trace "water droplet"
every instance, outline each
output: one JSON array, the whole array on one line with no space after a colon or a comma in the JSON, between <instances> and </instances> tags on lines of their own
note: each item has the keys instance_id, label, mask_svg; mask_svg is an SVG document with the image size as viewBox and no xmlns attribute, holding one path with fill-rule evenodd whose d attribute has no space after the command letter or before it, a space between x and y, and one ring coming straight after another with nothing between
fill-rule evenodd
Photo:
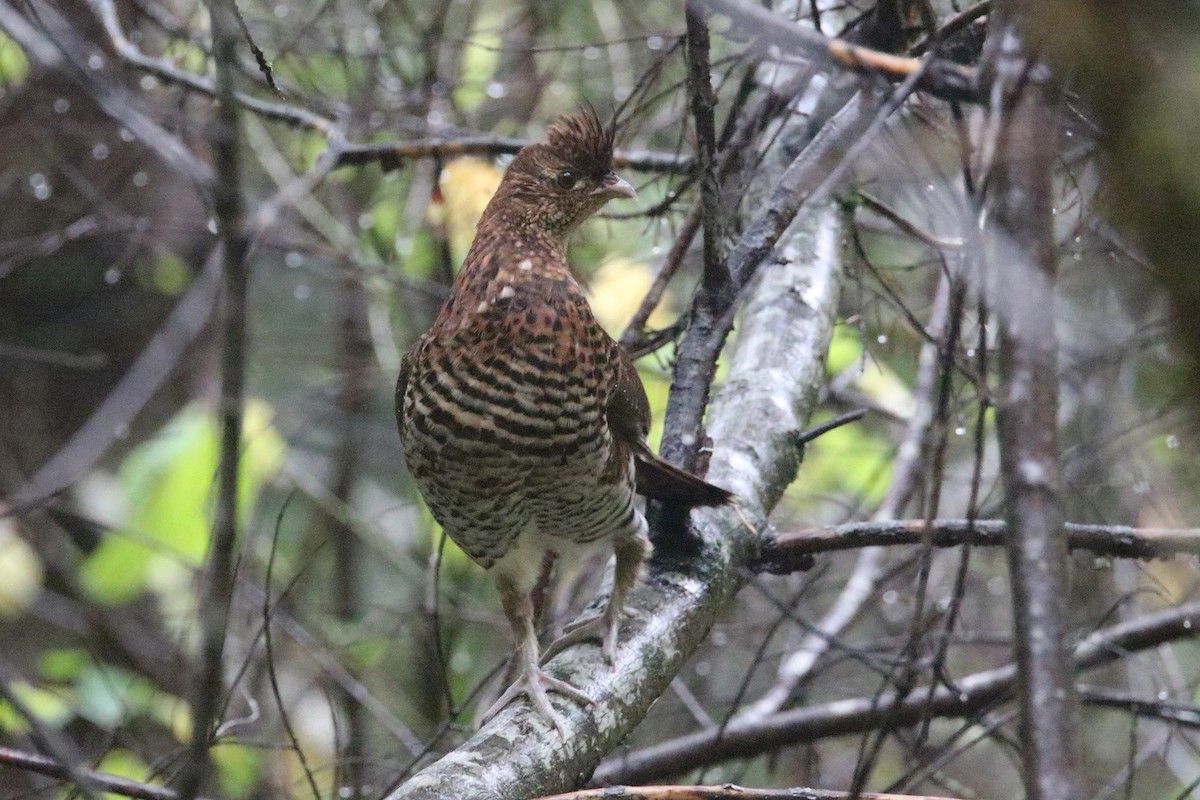
<instances>
[{"instance_id":1,"label":"water droplet","mask_svg":"<svg viewBox=\"0 0 1200 800\"><path fill-rule=\"evenodd\" d=\"M887 605L893 605L899 600L899 593L894 589L888 589L883 593L882 598L883 602Z\"/></svg>"},{"instance_id":2,"label":"water droplet","mask_svg":"<svg viewBox=\"0 0 1200 800\"><path fill-rule=\"evenodd\" d=\"M1183 629L1190 630L1192 627L1192 621L1189 619L1185 619L1182 623Z\"/></svg>"},{"instance_id":3,"label":"water droplet","mask_svg":"<svg viewBox=\"0 0 1200 800\"><path fill-rule=\"evenodd\" d=\"M41 173L32 173L29 178L29 184L36 199L41 200L46 200L51 196L52 192L49 182L45 175Z\"/></svg>"},{"instance_id":4,"label":"water droplet","mask_svg":"<svg viewBox=\"0 0 1200 800\"><path fill-rule=\"evenodd\" d=\"M1165 690L1159 690L1156 695L1157 699L1160 701L1165 701L1169 699L1169 693Z\"/></svg>"},{"instance_id":5,"label":"water droplet","mask_svg":"<svg viewBox=\"0 0 1200 800\"><path fill-rule=\"evenodd\" d=\"M665 44L663 37L656 35L652 35L647 38L646 43L649 50L656 51L662 50Z\"/></svg>"},{"instance_id":6,"label":"water droplet","mask_svg":"<svg viewBox=\"0 0 1200 800\"><path fill-rule=\"evenodd\" d=\"M683 445L690 447L696 443L696 434L689 432L688 433L684 433L680 436L680 440Z\"/></svg>"},{"instance_id":7,"label":"water droplet","mask_svg":"<svg viewBox=\"0 0 1200 800\"><path fill-rule=\"evenodd\" d=\"M139 82L140 87L144 90L149 91L155 89L158 85L157 79L152 75L143 75Z\"/></svg>"},{"instance_id":8,"label":"water droplet","mask_svg":"<svg viewBox=\"0 0 1200 800\"><path fill-rule=\"evenodd\" d=\"M373 225L373 218L371 212L363 212L358 215L357 220L357 224L360 229L365 230L370 229Z\"/></svg>"},{"instance_id":9,"label":"water droplet","mask_svg":"<svg viewBox=\"0 0 1200 800\"><path fill-rule=\"evenodd\" d=\"M99 70L103 68L105 63L103 56L98 53L93 53L88 58L87 63L89 68L93 70Z\"/></svg>"},{"instance_id":10,"label":"water droplet","mask_svg":"<svg viewBox=\"0 0 1200 800\"><path fill-rule=\"evenodd\" d=\"M486 88L486 92L489 97L495 99L499 99L505 97L507 94L507 88L501 83L497 81L490 81Z\"/></svg>"},{"instance_id":11,"label":"water droplet","mask_svg":"<svg viewBox=\"0 0 1200 800\"><path fill-rule=\"evenodd\" d=\"M887 344L889 340L888 336L885 334L881 334L876 337L877 344Z\"/></svg>"},{"instance_id":12,"label":"water droplet","mask_svg":"<svg viewBox=\"0 0 1200 800\"><path fill-rule=\"evenodd\" d=\"M53 105L53 110L59 114L64 114L68 112L70 108L70 101L65 98L61 97L54 100Z\"/></svg>"},{"instance_id":13,"label":"water droplet","mask_svg":"<svg viewBox=\"0 0 1200 800\"><path fill-rule=\"evenodd\" d=\"M293 294L296 300L303 301L309 299L312 294L312 288L307 284L302 283L295 286Z\"/></svg>"},{"instance_id":14,"label":"water droplet","mask_svg":"<svg viewBox=\"0 0 1200 800\"><path fill-rule=\"evenodd\" d=\"M662 247L658 245L653 245L651 248L651 255L660 255L662 252Z\"/></svg>"},{"instance_id":15,"label":"water droplet","mask_svg":"<svg viewBox=\"0 0 1200 800\"><path fill-rule=\"evenodd\" d=\"M121 279L121 271L116 267L111 267L104 272L104 280L107 284L112 285L116 284Z\"/></svg>"},{"instance_id":16,"label":"water droplet","mask_svg":"<svg viewBox=\"0 0 1200 800\"><path fill-rule=\"evenodd\" d=\"M217 221L213 218L209 218L206 223L206 227L209 233L213 234L217 234L218 228Z\"/></svg>"},{"instance_id":17,"label":"water droplet","mask_svg":"<svg viewBox=\"0 0 1200 800\"><path fill-rule=\"evenodd\" d=\"M125 128L121 128L119 132L119 136L123 142L130 142L134 141L134 135L129 130Z\"/></svg>"},{"instance_id":18,"label":"water droplet","mask_svg":"<svg viewBox=\"0 0 1200 800\"><path fill-rule=\"evenodd\" d=\"M973 348L969 348L965 351L968 358L974 358L976 354L976 350Z\"/></svg>"},{"instance_id":19,"label":"water droplet","mask_svg":"<svg viewBox=\"0 0 1200 800\"><path fill-rule=\"evenodd\" d=\"M601 52L599 48L595 46L589 45L583 49L583 56L586 60L593 61L599 58Z\"/></svg>"},{"instance_id":20,"label":"water droplet","mask_svg":"<svg viewBox=\"0 0 1200 800\"><path fill-rule=\"evenodd\" d=\"M1180 441L1177 435L1174 434L1170 434L1165 437L1165 443L1168 449L1178 449L1180 445Z\"/></svg>"},{"instance_id":21,"label":"water droplet","mask_svg":"<svg viewBox=\"0 0 1200 800\"><path fill-rule=\"evenodd\" d=\"M104 143L97 143L93 145L91 153L94 160L103 160L107 158L110 152L108 146Z\"/></svg>"},{"instance_id":22,"label":"water droplet","mask_svg":"<svg viewBox=\"0 0 1200 800\"><path fill-rule=\"evenodd\" d=\"M299 267L303 262L303 257L299 252L293 251L289 251L285 256L285 264L290 268L294 269Z\"/></svg>"},{"instance_id":23,"label":"water droplet","mask_svg":"<svg viewBox=\"0 0 1200 800\"><path fill-rule=\"evenodd\" d=\"M728 642L728 636L724 631L714 630L712 633L710 638L711 642L714 646L721 647L725 646Z\"/></svg>"},{"instance_id":24,"label":"water droplet","mask_svg":"<svg viewBox=\"0 0 1200 800\"><path fill-rule=\"evenodd\" d=\"M139 188L143 188L148 185L149 177L145 171L139 170L133 174L132 179L131 179L134 186Z\"/></svg>"},{"instance_id":25,"label":"water droplet","mask_svg":"<svg viewBox=\"0 0 1200 800\"><path fill-rule=\"evenodd\" d=\"M965 435L967 431L965 427L960 425L955 428L954 431L955 435L960 436Z\"/></svg>"},{"instance_id":26,"label":"water droplet","mask_svg":"<svg viewBox=\"0 0 1200 800\"><path fill-rule=\"evenodd\" d=\"M695 673L702 677L707 676L711 673L712 669L711 663L705 660L702 660L695 664Z\"/></svg>"}]
</instances>

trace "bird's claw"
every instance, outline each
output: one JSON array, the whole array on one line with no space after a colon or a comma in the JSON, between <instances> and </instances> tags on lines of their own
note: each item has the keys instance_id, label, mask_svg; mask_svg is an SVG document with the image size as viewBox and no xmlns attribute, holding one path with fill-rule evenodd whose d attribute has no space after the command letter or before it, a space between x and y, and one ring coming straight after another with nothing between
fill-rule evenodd
<instances>
[{"instance_id":1,"label":"bird's claw","mask_svg":"<svg viewBox=\"0 0 1200 800\"><path fill-rule=\"evenodd\" d=\"M489 721L519 695L526 695L541 713L550 720L562 738L566 737L565 723L561 715L554 709L549 700L547 692L552 691L562 694L583 705L592 706L596 705L597 701L570 683L555 677L538 668L531 672L526 671L515 680L480 718L481 725Z\"/></svg>"},{"instance_id":2,"label":"bird's claw","mask_svg":"<svg viewBox=\"0 0 1200 800\"><path fill-rule=\"evenodd\" d=\"M562 635L547 647L539 663L544 664L568 648L580 643L597 640L601 641L602 652L606 662L611 666L615 661L616 646L618 638L620 617L634 617L637 613L625 606L617 616L609 612L581 617L566 626Z\"/></svg>"}]
</instances>

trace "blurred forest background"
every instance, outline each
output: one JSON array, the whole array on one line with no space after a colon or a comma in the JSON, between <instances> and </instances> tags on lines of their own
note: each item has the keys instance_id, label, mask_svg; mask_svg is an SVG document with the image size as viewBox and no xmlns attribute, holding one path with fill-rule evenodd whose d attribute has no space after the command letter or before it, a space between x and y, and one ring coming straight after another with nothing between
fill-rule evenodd
<instances>
[{"instance_id":1,"label":"blurred forest background","mask_svg":"<svg viewBox=\"0 0 1200 800\"><path fill-rule=\"evenodd\" d=\"M242 0L233 63L249 281L240 523L206 795L223 798L379 797L470 735L476 708L496 693L509 643L490 578L441 537L407 477L394 425L391 393L400 357L442 302L508 155L583 102L619 119L617 171L637 186L638 202L613 204L574 238L570 254L608 331L638 351L660 438L681 334L703 316L707 266L736 250L793 166L816 148L799 214L834 232L841 287L832 334L811 425L863 408L866 415L808 442L797 478L770 512L770 533L827 543L753 573L643 721L600 765L595 781L805 786L977 798L1033 796L1011 666L1021 617L1000 525L1008 500L995 408L1005 369L997 315L1053 312L1057 401L1034 434L1055 449L1060 517L1077 526L1058 595L1063 648L1083 647L1068 706L1079 798L1185 798L1200 792L1200 661L1194 636L1200 506L1196 379L1200 180L1200 7L1193 3L978 3L908 0L696 4L690 24L675 1ZM212 124L220 106L208 7L197 0L0 0L0 541L0 799L103 795L78 769L135 782L111 796L165 797L189 755L220 452L221 242L213 196ZM1050 241L1022 240L1004 191L1021 192L1002 143L1027 91L1045 97L1052 124L1026 141L1046 152ZM598 563L564 578L545 613L548 630L567 622L596 591ZM697 33L708 19L715 121L696 114ZM1058 270L1042 281L1008 265L1026 253ZM817 258L802 236L764 264ZM835 37L867 47L860 56L813 49ZM748 730L737 753L719 751L723 728ZM751 283L748 274L726 301L729 322ZM1026 64L1014 79L1002 30Z\"/></svg>"}]
</instances>

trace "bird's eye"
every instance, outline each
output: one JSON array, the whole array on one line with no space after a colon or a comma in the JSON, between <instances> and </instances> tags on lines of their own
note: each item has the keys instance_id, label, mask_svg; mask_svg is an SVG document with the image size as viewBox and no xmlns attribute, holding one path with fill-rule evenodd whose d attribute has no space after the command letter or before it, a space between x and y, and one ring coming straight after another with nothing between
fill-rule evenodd
<instances>
[{"instance_id":1,"label":"bird's eye","mask_svg":"<svg viewBox=\"0 0 1200 800\"><path fill-rule=\"evenodd\" d=\"M556 177L556 185L562 189L568 190L574 187L577 181L575 173L569 170L561 170Z\"/></svg>"}]
</instances>

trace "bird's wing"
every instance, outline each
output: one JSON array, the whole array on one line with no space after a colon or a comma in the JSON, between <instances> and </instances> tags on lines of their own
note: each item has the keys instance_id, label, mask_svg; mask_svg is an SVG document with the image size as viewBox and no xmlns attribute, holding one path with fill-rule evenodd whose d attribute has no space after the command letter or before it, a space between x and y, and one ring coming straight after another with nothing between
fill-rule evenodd
<instances>
[{"instance_id":1,"label":"bird's wing","mask_svg":"<svg viewBox=\"0 0 1200 800\"><path fill-rule=\"evenodd\" d=\"M650 449L646 439L650 424L650 410L648 398L639 375L625 351L614 343L616 352L617 378L607 406L607 419L612 436L631 450L635 458L636 491L649 498L687 507L725 504L732 499L732 494L726 490L711 484L661 459Z\"/></svg>"}]
</instances>

